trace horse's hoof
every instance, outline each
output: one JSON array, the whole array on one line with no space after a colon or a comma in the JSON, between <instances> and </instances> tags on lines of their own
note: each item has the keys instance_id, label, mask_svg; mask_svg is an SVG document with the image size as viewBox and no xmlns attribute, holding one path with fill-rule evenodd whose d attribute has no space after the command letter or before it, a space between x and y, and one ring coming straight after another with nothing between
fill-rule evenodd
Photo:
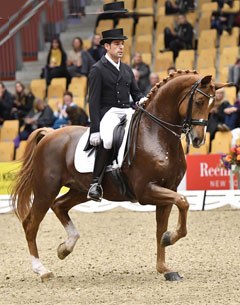
<instances>
[{"instance_id":1,"label":"horse's hoof","mask_svg":"<svg viewBox=\"0 0 240 305\"><path fill-rule=\"evenodd\" d=\"M48 281L50 279L54 277L54 276L53 272L49 271L45 273L40 276L42 282Z\"/></svg>"},{"instance_id":2,"label":"horse's hoof","mask_svg":"<svg viewBox=\"0 0 240 305\"><path fill-rule=\"evenodd\" d=\"M171 233L170 231L166 231L163 235L161 241L161 246L166 247L170 245L171 245Z\"/></svg>"},{"instance_id":3,"label":"horse's hoof","mask_svg":"<svg viewBox=\"0 0 240 305\"><path fill-rule=\"evenodd\" d=\"M67 250L65 246L65 243L61 243L58 247L57 251L58 257L58 258L62 260L66 258L71 252L72 251Z\"/></svg>"},{"instance_id":4,"label":"horse's hoof","mask_svg":"<svg viewBox=\"0 0 240 305\"><path fill-rule=\"evenodd\" d=\"M178 274L180 273L176 272L168 272L164 274L165 279L168 281L178 281L182 280L183 277Z\"/></svg>"}]
</instances>

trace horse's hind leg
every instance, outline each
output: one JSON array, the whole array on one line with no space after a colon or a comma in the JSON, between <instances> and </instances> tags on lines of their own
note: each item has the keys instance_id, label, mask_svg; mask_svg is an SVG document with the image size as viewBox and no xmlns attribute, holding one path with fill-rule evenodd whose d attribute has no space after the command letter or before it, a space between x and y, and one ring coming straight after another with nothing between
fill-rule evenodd
<instances>
[{"instance_id":1,"label":"horse's hind leg","mask_svg":"<svg viewBox=\"0 0 240 305\"><path fill-rule=\"evenodd\" d=\"M44 200L40 200L39 201L38 196L35 196L33 203L28 215L27 216L24 220L23 223L23 227L25 232L26 238L28 244L29 250L31 257L32 268L34 272L40 275L42 281L49 278L53 277L53 273L44 267L39 258L38 250L36 242L37 233L41 222L46 214L49 208L48 202L52 202L49 199L49 201L45 199Z\"/></svg>"},{"instance_id":2,"label":"horse's hind leg","mask_svg":"<svg viewBox=\"0 0 240 305\"><path fill-rule=\"evenodd\" d=\"M78 191L71 189L67 192L67 193L60 197L56 199L52 205L51 204L51 208L58 218L64 227L68 236L66 241L60 244L58 248L58 258L63 259L71 253L79 237L80 236L71 219L69 216L68 211L74 206L85 201L86 201L86 193L81 193Z\"/></svg>"}]
</instances>

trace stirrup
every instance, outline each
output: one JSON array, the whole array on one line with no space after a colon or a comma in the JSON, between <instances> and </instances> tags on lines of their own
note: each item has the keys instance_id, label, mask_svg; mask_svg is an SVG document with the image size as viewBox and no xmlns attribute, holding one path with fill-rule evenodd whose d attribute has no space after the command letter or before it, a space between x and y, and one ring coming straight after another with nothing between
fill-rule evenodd
<instances>
[{"instance_id":1,"label":"stirrup","mask_svg":"<svg viewBox=\"0 0 240 305\"><path fill-rule=\"evenodd\" d=\"M87 199L89 199L99 202L101 202L103 195L103 189L101 185L97 183L92 183L90 187L87 195Z\"/></svg>"}]
</instances>

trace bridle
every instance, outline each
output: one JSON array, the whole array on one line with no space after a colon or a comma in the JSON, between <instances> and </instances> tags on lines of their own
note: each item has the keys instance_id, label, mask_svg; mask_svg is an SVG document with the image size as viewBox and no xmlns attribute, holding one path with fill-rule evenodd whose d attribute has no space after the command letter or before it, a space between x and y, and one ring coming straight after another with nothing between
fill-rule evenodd
<instances>
[{"instance_id":1,"label":"bridle","mask_svg":"<svg viewBox=\"0 0 240 305\"><path fill-rule=\"evenodd\" d=\"M210 95L204 92L200 89L198 87L201 82L201 78L199 80L195 82L191 88L183 97L180 101L179 103L179 107L186 97L190 94L187 111L186 117L182 125L171 124L171 123L165 121L160 119L147 111L143 106L136 103L137 109L144 113L145 114L153 121L170 132L174 135L180 139L182 133L189 134L193 126L199 125L200 126L207 126L208 122L207 120L201 119L193 119L192 117L192 113L193 99L195 92L198 92L205 96L209 98L209 101L214 99L215 97L214 95ZM181 132L180 134L171 129L174 128L181 128Z\"/></svg>"},{"instance_id":2,"label":"bridle","mask_svg":"<svg viewBox=\"0 0 240 305\"><path fill-rule=\"evenodd\" d=\"M183 132L186 134L187 142L189 147L190 137L189 135L193 125L197 125L202 126L207 126L208 122L207 120L201 119L197 120L192 118L192 113L193 99L195 92L198 92L205 96L209 98L209 102L213 100L215 97L214 95L210 95L204 92L200 89L198 87L201 81L201 79L194 83L190 90L186 93L180 101L178 105L180 107L181 104L190 93L186 117L182 125L173 124L160 119L146 110L143 106L136 102L136 106L139 111L135 113L137 114L134 116L129 128L129 136L127 140L127 146L126 153L124 159L127 157L128 166L131 165L135 155L137 145L136 140L137 142L137 135L142 114L146 115L153 121L160 126L168 131L180 140ZM180 129L180 133L175 132L172 128L176 128ZM130 155L130 148L132 142L132 158Z\"/></svg>"}]
</instances>

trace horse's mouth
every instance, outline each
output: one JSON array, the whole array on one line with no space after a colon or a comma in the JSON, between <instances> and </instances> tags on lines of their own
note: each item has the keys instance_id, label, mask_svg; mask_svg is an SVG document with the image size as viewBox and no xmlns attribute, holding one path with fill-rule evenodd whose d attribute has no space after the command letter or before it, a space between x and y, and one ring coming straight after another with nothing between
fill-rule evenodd
<instances>
[{"instance_id":1,"label":"horse's mouth","mask_svg":"<svg viewBox=\"0 0 240 305\"><path fill-rule=\"evenodd\" d=\"M204 140L198 137L194 137L192 140L192 144L194 148L199 148L204 144Z\"/></svg>"}]
</instances>

